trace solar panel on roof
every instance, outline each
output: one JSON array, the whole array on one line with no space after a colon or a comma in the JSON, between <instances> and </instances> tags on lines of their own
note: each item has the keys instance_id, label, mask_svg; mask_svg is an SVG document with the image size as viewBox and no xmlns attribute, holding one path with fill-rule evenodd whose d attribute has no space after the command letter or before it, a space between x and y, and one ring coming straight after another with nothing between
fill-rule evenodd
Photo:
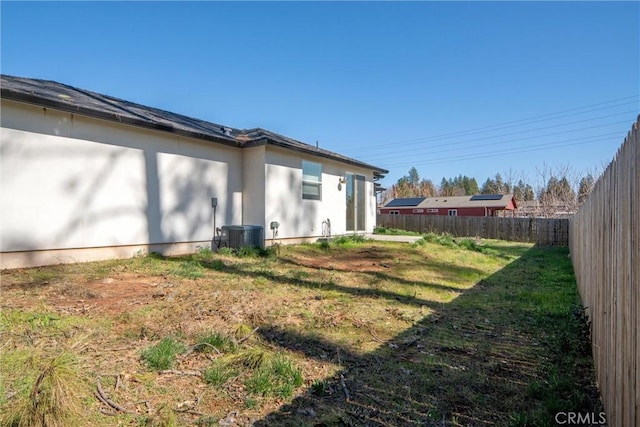
<instances>
[{"instance_id":1,"label":"solar panel on roof","mask_svg":"<svg viewBox=\"0 0 640 427\"><path fill-rule=\"evenodd\" d=\"M384 206L386 207L412 207L416 206L426 199L423 197L421 198L398 198L391 201Z\"/></svg>"},{"instance_id":2,"label":"solar panel on roof","mask_svg":"<svg viewBox=\"0 0 640 427\"><path fill-rule=\"evenodd\" d=\"M471 197L470 201L484 201L497 200L501 200L503 196L504 195L475 195Z\"/></svg>"}]
</instances>

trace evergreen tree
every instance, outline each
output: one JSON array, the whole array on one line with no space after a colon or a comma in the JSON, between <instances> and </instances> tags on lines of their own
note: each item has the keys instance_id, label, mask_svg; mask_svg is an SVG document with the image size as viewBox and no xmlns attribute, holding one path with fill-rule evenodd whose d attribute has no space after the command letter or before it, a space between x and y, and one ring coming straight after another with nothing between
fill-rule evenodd
<instances>
[{"instance_id":1,"label":"evergreen tree","mask_svg":"<svg viewBox=\"0 0 640 427\"><path fill-rule=\"evenodd\" d=\"M440 196L453 196L452 185L449 180L448 180L444 177L443 177L440 184L439 193Z\"/></svg>"},{"instance_id":2,"label":"evergreen tree","mask_svg":"<svg viewBox=\"0 0 640 427\"><path fill-rule=\"evenodd\" d=\"M482 186L481 190L481 194L496 194L497 192L497 186L495 181L490 178L487 178L487 179Z\"/></svg>"},{"instance_id":3,"label":"evergreen tree","mask_svg":"<svg viewBox=\"0 0 640 427\"><path fill-rule=\"evenodd\" d=\"M532 186L528 184L526 184L524 188L524 200L527 201L533 201L535 198L535 193Z\"/></svg>"},{"instance_id":4,"label":"evergreen tree","mask_svg":"<svg viewBox=\"0 0 640 427\"><path fill-rule=\"evenodd\" d=\"M478 184L475 178L470 178L465 176L464 178L464 182L463 183L465 191L465 195L474 195L479 193L479 189Z\"/></svg>"},{"instance_id":5,"label":"evergreen tree","mask_svg":"<svg viewBox=\"0 0 640 427\"><path fill-rule=\"evenodd\" d=\"M517 184L515 185L513 189L513 193L515 198L518 202L524 201L524 188L525 186L522 180L519 180Z\"/></svg>"},{"instance_id":6,"label":"evergreen tree","mask_svg":"<svg viewBox=\"0 0 640 427\"><path fill-rule=\"evenodd\" d=\"M407 177L409 184L414 187L418 187L420 180L418 172L415 167L412 167L409 171L409 173Z\"/></svg>"},{"instance_id":7,"label":"evergreen tree","mask_svg":"<svg viewBox=\"0 0 640 427\"><path fill-rule=\"evenodd\" d=\"M591 191L594 184L594 180L593 176L589 173L581 179L579 183L578 194L578 204L582 204Z\"/></svg>"}]
</instances>

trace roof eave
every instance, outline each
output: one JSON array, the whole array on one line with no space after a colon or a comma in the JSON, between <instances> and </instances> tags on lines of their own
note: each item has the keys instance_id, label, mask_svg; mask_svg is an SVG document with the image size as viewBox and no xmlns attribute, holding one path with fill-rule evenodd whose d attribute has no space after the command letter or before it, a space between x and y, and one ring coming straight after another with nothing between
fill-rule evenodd
<instances>
[{"instance_id":1,"label":"roof eave","mask_svg":"<svg viewBox=\"0 0 640 427\"><path fill-rule=\"evenodd\" d=\"M66 100L60 100L25 90L16 90L11 87L1 86L0 98L44 108L50 108L69 113L97 119L180 135L240 148L267 145L277 146L288 150L325 158L373 171L373 180L379 180L390 171L326 150L317 148L311 145L258 128L242 131L236 130L235 134L221 134L204 132L175 125L171 120L163 121L157 121L152 117L142 116L119 105L115 106L124 111L123 115L116 111L100 109ZM67 87L83 94L94 98L98 97L100 102L112 103L105 98L112 99L104 95L96 94L76 88ZM137 108L150 108L144 106L132 105ZM127 103L119 99L117 103ZM55 82L49 82L53 84L62 85Z\"/></svg>"},{"instance_id":2,"label":"roof eave","mask_svg":"<svg viewBox=\"0 0 640 427\"><path fill-rule=\"evenodd\" d=\"M325 158L335 161L349 164L355 166L367 169L372 170L375 178L379 179L385 176L384 175L389 173L389 171L369 164L352 159L339 156L335 156L322 150L318 150L311 146L305 147L293 145L287 143L267 136L263 136L246 144L245 146L272 145L290 150Z\"/></svg>"},{"instance_id":3,"label":"roof eave","mask_svg":"<svg viewBox=\"0 0 640 427\"><path fill-rule=\"evenodd\" d=\"M12 91L5 88L0 88L0 98L13 101L20 102L41 107L47 107L70 113L98 119L140 127L148 129L161 131L218 143L235 147L239 146L238 142L232 137L227 138L182 130L162 123L147 121L128 116L120 115L84 107L80 105L72 105L67 103L44 98L34 95Z\"/></svg>"}]
</instances>

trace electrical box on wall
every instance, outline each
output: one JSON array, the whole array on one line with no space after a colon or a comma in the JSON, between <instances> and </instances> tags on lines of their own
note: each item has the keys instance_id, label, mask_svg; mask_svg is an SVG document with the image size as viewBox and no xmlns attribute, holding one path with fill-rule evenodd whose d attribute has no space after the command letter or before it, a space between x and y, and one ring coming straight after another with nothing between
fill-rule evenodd
<instances>
[{"instance_id":1,"label":"electrical box on wall","mask_svg":"<svg viewBox=\"0 0 640 427\"><path fill-rule=\"evenodd\" d=\"M212 208L216 208L217 206L217 197L212 197L211 200L211 204Z\"/></svg>"}]
</instances>

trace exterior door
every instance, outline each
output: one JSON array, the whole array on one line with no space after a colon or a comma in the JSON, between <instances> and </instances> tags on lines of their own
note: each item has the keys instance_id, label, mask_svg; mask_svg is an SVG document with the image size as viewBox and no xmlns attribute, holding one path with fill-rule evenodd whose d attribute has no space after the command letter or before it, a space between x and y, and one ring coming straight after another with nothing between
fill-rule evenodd
<instances>
[{"instance_id":1,"label":"exterior door","mask_svg":"<svg viewBox=\"0 0 640 427\"><path fill-rule=\"evenodd\" d=\"M364 231L366 226L365 222L366 216L366 194L365 185L366 181L365 176L353 174L346 174L346 231L350 231L354 232L359 231Z\"/></svg>"}]
</instances>

